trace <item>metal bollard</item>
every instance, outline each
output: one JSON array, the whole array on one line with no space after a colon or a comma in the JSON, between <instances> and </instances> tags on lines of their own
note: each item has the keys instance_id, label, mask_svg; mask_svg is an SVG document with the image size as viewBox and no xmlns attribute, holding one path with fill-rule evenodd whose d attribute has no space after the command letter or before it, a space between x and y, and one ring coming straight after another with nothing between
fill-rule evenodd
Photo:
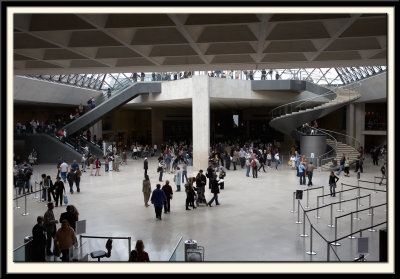
<instances>
[{"instance_id":1,"label":"metal bollard","mask_svg":"<svg viewBox=\"0 0 400 279\"><path fill-rule=\"evenodd\" d=\"M20 207L18 204L18 199L19 201L17 194L17 188L15 188L16 194L16 205L15 209L19 209Z\"/></svg>"},{"instance_id":2,"label":"metal bollard","mask_svg":"<svg viewBox=\"0 0 400 279\"><path fill-rule=\"evenodd\" d=\"M343 183L341 183L341 192L343 192ZM341 202L345 201L343 200L345 199L341 199Z\"/></svg>"},{"instance_id":3,"label":"metal bollard","mask_svg":"<svg viewBox=\"0 0 400 279\"><path fill-rule=\"evenodd\" d=\"M369 193L369 211L367 215L367 216L371 216L372 215L371 210L371 196ZM373 212L373 209L372 210Z\"/></svg>"},{"instance_id":4,"label":"metal bollard","mask_svg":"<svg viewBox=\"0 0 400 279\"><path fill-rule=\"evenodd\" d=\"M322 187L322 205L325 205L324 200L324 188L326 187Z\"/></svg>"},{"instance_id":5,"label":"metal bollard","mask_svg":"<svg viewBox=\"0 0 400 279\"><path fill-rule=\"evenodd\" d=\"M300 208L299 210L300 206L300 200L298 200L298 210L297 208L298 212L298 221L297 219L296 224L302 224L302 223L299 218L300 212Z\"/></svg>"},{"instance_id":6,"label":"metal bollard","mask_svg":"<svg viewBox=\"0 0 400 279\"><path fill-rule=\"evenodd\" d=\"M356 202L356 217L352 218L355 220L360 220L362 219L358 217L358 206L359 202L358 201L359 197L357 197Z\"/></svg>"},{"instance_id":7,"label":"metal bollard","mask_svg":"<svg viewBox=\"0 0 400 279\"><path fill-rule=\"evenodd\" d=\"M37 182L35 180L35 184L34 189L35 187L33 199L38 199L38 197L36 197L36 186Z\"/></svg>"},{"instance_id":8,"label":"metal bollard","mask_svg":"<svg viewBox=\"0 0 400 279\"><path fill-rule=\"evenodd\" d=\"M377 231L372 227L373 225L373 209L375 208L372 208L371 221L371 227L372 228L368 229L368 231L373 232Z\"/></svg>"},{"instance_id":9,"label":"metal bollard","mask_svg":"<svg viewBox=\"0 0 400 279\"><path fill-rule=\"evenodd\" d=\"M319 212L319 197L317 197L317 216L314 216L315 219L320 219Z\"/></svg>"},{"instance_id":10,"label":"metal bollard","mask_svg":"<svg viewBox=\"0 0 400 279\"><path fill-rule=\"evenodd\" d=\"M347 238L353 239L357 237L353 236L353 212L351 212L351 222L350 227L351 225L351 231L350 229L351 233L351 235Z\"/></svg>"},{"instance_id":11,"label":"metal bollard","mask_svg":"<svg viewBox=\"0 0 400 279\"><path fill-rule=\"evenodd\" d=\"M309 191L307 188L306 192L307 190L307 204L305 208L306 209L310 209L309 204Z\"/></svg>"},{"instance_id":12,"label":"metal bollard","mask_svg":"<svg viewBox=\"0 0 400 279\"><path fill-rule=\"evenodd\" d=\"M295 210L295 198L296 192L293 192L293 210L289 212L294 213L298 212Z\"/></svg>"},{"instance_id":13,"label":"metal bollard","mask_svg":"<svg viewBox=\"0 0 400 279\"><path fill-rule=\"evenodd\" d=\"M303 212L303 221L304 219L303 226L303 233L299 236L302 237L308 237L308 236L305 232L305 228L306 220L305 222L306 218L305 220L306 216L306 212L304 210Z\"/></svg>"},{"instance_id":14,"label":"metal bollard","mask_svg":"<svg viewBox=\"0 0 400 279\"><path fill-rule=\"evenodd\" d=\"M26 216L30 214L26 212L27 207L26 198L26 193L25 196L25 206L24 213L21 215Z\"/></svg>"},{"instance_id":15,"label":"metal bollard","mask_svg":"<svg viewBox=\"0 0 400 279\"><path fill-rule=\"evenodd\" d=\"M336 242L337 238L337 218L335 218L335 242L332 242L331 245L335 246L339 246L342 245L338 242Z\"/></svg>"},{"instance_id":16,"label":"metal bollard","mask_svg":"<svg viewBox=\"0 0 400 279\"><path fill-rule=\"evenodd\" d=\"M310 228L310 250L306 252L308 255L316 255L316 252L312 250L312 233L313 227L311 223Z\"/></svg>"},{"instance_id":17,"label":"metal bollard","mask_svg":"<svg viewBox=\"0 0 400 279\"><path fill-rule=\"evenodd\" d=\"M343 212L344 210L343 211L341 207L342 201L341 196L342 198L342 192L339 192L339 209L337 209L337 212Z\"/></svg>"},{"instance_id":18,"label":"metal bollard","mask_svg":"<svg viewBox=\"0 0 400 279\"><path fill-rule=\"evenodd\" d=\"M331 213L330 224L328 224L328 227L334 228L336 226L332 224L333 214L333 204L331 204Z\"/></svg>"}]
</instances>

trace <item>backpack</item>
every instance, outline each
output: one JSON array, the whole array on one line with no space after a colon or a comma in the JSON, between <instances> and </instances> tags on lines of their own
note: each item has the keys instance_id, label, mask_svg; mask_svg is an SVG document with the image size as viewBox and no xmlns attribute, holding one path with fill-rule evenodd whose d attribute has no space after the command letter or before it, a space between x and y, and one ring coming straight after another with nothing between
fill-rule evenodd
<instances>
[{"instance_id":1,"label":"backpack","mask_svg":"<svg viewBox=\"0 0 400 279\"><path fill-rule=\"evenodd\" d=\"M251 166L253 167L256 167L256 164L254 160L251 162Z\"/></svg>"}]
</instances>

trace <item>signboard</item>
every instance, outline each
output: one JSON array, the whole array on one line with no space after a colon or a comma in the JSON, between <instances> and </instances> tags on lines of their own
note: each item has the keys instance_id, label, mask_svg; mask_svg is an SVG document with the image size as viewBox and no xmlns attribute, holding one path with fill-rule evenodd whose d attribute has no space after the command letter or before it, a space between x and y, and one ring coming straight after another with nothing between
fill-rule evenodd
<instances>
[{"instance_id":1,"label":"signboard","mask_svg":"<svg viewBox=\"0 0 400 279\"><path fill-rule=\"evenodd\" d=\"M362 238L358 238L358 253L361 254L368 254L369 252L369 239L368 237L364 237Z\"/></svg>"},{"instance_id":2,"label":"signboard","mask_svg":"<svg viewBox=\"0 0 400 279\"><path fill-rule=\"evenodd\" d=\"M310 157L313 158L314 158L314 153L311 153Z\"/></svg>"},{"instance_id":3,"label":"signboard","mask_svg":"<svg viewBox=\"0 0 400 279\"><path fill-rule=\"evenodd\" d=\"M296 190L296 199L301 200L303 196L303 190Z\"/></svg>"}]
</instances>

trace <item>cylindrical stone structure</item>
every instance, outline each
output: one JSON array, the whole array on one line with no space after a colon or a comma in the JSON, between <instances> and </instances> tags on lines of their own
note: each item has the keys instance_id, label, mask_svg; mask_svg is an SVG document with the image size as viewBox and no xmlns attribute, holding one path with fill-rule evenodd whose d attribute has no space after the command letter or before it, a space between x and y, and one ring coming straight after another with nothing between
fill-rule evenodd
<instances>
[{"instance_id":1,"label":"cylindrical stone structure","mask_svg":"<svg viewBox=\"0 0 400 279\"><path fill-rule=\"evenodd\" d=\"M327 148L326 139L326 135L320 135L316 134L318 135L302 135L300 141L300 155L304 155L308 158L307 159L308 164L311 160L313 163L313 165L317 167L317 157L318 157L323 154L326 153Z\"/></svg>"}]
</instances>

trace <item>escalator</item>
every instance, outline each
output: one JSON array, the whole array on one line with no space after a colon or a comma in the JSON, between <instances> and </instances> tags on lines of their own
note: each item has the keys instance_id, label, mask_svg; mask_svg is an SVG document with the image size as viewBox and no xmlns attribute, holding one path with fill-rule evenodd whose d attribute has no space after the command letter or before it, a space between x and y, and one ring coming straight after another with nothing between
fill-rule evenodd
<instances>
[{"instance_id":1,"label":"escalator","mask_svg":"<svg viewBox=\"0 0 400 279\"><path fill-rule=\"evenodd\" d=\"M110 97L101 96L104 99L96 100L96 106L86 113L73 121L61 128L66 130L68 136L72 135L78 132L91 126L101 118L108 113L117 108L127 103L138 96L142 94L157 93L161 93L161 82L142 82L138 83L133 83L127 87L125 87L120 90L114 90Z\"/></svg>"}]
</instances>

